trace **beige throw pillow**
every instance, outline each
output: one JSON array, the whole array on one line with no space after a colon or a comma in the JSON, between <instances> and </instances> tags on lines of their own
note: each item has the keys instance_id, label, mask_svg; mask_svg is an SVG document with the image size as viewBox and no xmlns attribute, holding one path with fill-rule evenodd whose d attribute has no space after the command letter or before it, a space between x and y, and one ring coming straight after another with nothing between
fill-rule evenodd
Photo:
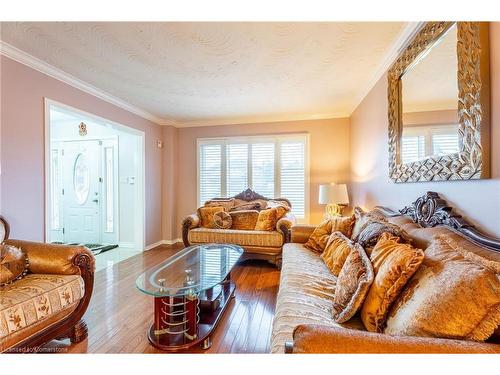
<instances>
[{"instance_id":1,"label":"beige throw pillow","mask_svg":"<svg viewBox=\"0 0 500 375\"><path fill-rule=\"evenodd\" d=\"M272 231L276 229L276 224L278 220L278 212L276 208L269 208L259 212L258 220L255 226L255 230L262 231Z\"/></svg>"},{"instance_id":2,"label":"beige throw pillow","mask_svg":"<svg viewBox=\"0 0 500 375\"><path fill-rule=\"evenodd\" d=\"M398 296L406 283L414 274L424 259L424 252L420 249L415 248L410 245L398 243L399 238L384 232L370 254L370 258L374 271L374 280L370 288L361 310L361 319L367 330L373 332L382 332L385 326L386 319L391 305Z\"/></svg>"},{"instance_id":3,"label":"beige throw pillow","mask_svg":"<svg viewBox=\"0 0 500 375\"><path fill-rule=\"evenodd\" d=\"M259 216L259 212L254 210L244 210L242 211L237 211L229 213L231 217L232 221L231 229L238 230L254 230Z\"/></svg>"},{"instance_id":4,"label":"beige throw pillow","mask_svg":"<svg viewBox=\"0 0 500 375\"><path fill-rule=\"evenodd\" d=\"M425 252L425 258L422 265L395 302L388 318L385 332L392 335L403 335L435 337L483 341L491 336L500 323L500 263L488 260L459 246L446 234L435 237Z\"/></svg>"},{"instance_id":5,"label":"beige throw pillow","mask_svg":"<svg viewBox=\"0 0 500 375\"><path fill-rule=\"evenodd\" d=\"M370 260L362 247L358 244L354 244L352 250L348 256L338 276L333 303L333 318L336 322L341 323L345 322L352 318L362 305L374 278L373 269Z\"/></svg>"}]
</instances>

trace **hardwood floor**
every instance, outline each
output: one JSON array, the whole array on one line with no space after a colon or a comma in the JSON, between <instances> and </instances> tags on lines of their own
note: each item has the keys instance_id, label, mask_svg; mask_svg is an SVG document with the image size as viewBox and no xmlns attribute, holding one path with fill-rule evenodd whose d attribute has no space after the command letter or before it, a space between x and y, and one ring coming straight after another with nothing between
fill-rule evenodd
<instances>
[{"instance_id":1,"label":"hardwood floor","mask_svg":"<svg viewBox=\"0 0 500 375\"><path fill-rule=\"evenodd\" d=\"M153 320L153 299L137 290L135 286L135 280L143 271L159 263L182 248L180 244L172 246L164 246L142 253L96 273L94 291L89 307L84 317L89 329L89 338L83 342L72 346L68 341L51 341L45 348L63 352L114 353L158 353L162 352L148 343L146 332ZM270 337L280 274L275 267L263 261L247 261L234 266L230 277L236 284L236 296L230 304L212 337L212 346L207 350L196 348L190 353L268 353Z\"/></svg>"}]
</instances>

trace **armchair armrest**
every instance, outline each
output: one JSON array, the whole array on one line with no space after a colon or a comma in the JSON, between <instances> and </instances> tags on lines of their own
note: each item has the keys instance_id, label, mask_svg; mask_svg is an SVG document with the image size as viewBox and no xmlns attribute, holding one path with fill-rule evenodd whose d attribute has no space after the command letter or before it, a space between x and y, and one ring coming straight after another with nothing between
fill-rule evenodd
<instances>
[{"instance_id":1,"label":"armchair armrest","mask_svg":"<svg viewBox=\"0 0 500 375\"><path fill-rule=\"evenodd\" d=\"M315 225L294 225L291 229L291 242L296 243L306 243L312 233L316 227Z\"/></svg>"},{"instance_id":2,"label":"armchair armrest","mask_svg":"<svg viewBox=\"0 0 500 375\"><path fill-rule=\"evenodd\" d=\"M31 273L44 274L52 274L69 275L78 274L83 276L82 266L87 271L93 275L95 267L95 260L92 252L83 246L75 246L43 243L39 242L34 242L19 240L6 240L5 243L21 248L27 255L29 262L29 270Z\"/></svg>"},{"instance_id":3,"label":"armchair armrest","mask_svg":"<svg viewBox=\"0 0 500 375\"><path fill-rule=\"evenodd\" d=\"M484 343L469 341L426 337L392 336L381 333L375 333L345 328L310 324L312 325L300 325L295 328L293 335L294 340L292 349L290 344L285 345L287 352L300 353L500 353L500 344Z\"/></svg>"},{"instance_id":4,"label":"armchair armrest","mask_svg":"<svg viewBox=\"0 0 500 375\"><path fill-rule=\"evenodd\" d=\"M182 224L182 235L183 241L185 246L190 246L189 242L188 237L189 230L198 227L200 223L200 219L197 213L196 213L189 215L183 219Z\"/></svg>"},{"instance_id":5,"label":"armchair armrest","mask_svg":"<svg viewBox=\"0 0 500 375\"><path fill-rule=\"evenodd\" d=\"M292 227L296 222L296 219L294 215L290 212L289 212L284 216L277 222L276 227L277 231L281 233L283 236L283 243L287 243L291 241L291 235L290 231Z\"/></svg>"}]
</instances>

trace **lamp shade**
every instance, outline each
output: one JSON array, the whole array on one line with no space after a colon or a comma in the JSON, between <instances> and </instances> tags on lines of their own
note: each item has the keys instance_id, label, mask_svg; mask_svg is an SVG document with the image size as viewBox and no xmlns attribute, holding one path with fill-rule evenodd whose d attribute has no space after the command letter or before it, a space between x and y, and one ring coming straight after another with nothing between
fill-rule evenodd
<instances>
[{"instance_id":1,"label":"lamp shade","mask_svg":"<svg viewBox=\"0 0 500 375\"><path fill-rule=\"evenodd\" d=\"M319 199L318 204L348 204L349 202L347 188L346 184L339 184L331 183L329 184L323 184L319 186Z\"/></svg>"}]
</instances>

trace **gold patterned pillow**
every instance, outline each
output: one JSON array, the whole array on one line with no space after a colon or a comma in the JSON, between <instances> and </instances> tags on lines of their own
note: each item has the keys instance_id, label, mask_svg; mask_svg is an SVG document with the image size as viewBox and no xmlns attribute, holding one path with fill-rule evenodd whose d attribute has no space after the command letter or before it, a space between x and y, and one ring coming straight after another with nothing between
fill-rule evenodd
<instances>
[{"instance_id":1,"label":"gold patterned pillow","mask_svg":"<svg viewBox=\"0 0 500 375\"><path fill-rule=\"evenodd\" d=\"M333 303L333 318L338 323L342 323L347 321L353 317L362 305L374 278L373 269L370 260L362 247L358 244L354 244L350 253L346 259L344 264L338 276Z\"/></svg>"},{"instance_id":2,"label":"gold patterned pillow","mask_svg":"<svg viewBox=\"0 0 500 375\"><path fill-rule=\"evenodd\" d=\"M221 206L213 206L215 207L207 206L203 207L198 208L198 214L200 218L201 223L201 227L210 228L215 228L214 222L213 218L215 213L225 211L225 208Z\"/></svg>"},{"instance_id":3,"label":"gold patterned pillow","mask_svg":"<svg viewBox=\"0 0 500 375\"><path fill-rule=\"evenodd\" d=\"M215 228L220 229L227 229L231 228L232 223L232 219L230 214L224 211L219 211L221 212L216 212L213 217L214 225Z\"/></svg>"},{"instance_id":4,"label":"gold patterned pillow","mask_svg":"<svg viewBox=\"0 0 500 375\"><path fill-rule=\"evenodd\" d=\"M228 198L226 199L213 199L205 202L204 206L207 207L224 207L226 211L228 211L235 206L235 199L233 198Z\"/></svg>"},{"instance_id":5,"label":"gold patterned pillow","mask_svg":"<svg viewBox=\"0 0 500 375\"><path fill-rule=\"evenodd\" d=\"M232 221L231 229L238 230L254 230L259 216L259 212L254 210L244 210L242 211L235 211L229 213L231 217Z\"/></svg>"},{"instance_id":6,"label":"gold patterned pillow","mask_svg":"<svg viewBox=\"0 0 500 375\"><path fill-rule=\"evenodd\" d=\"M372 332L382 332L385 326L386 318L392 303L399 295L406 283L414 274L424 259L424 252L420 249L415 248L408 244L399 243L399 238L391 235L385 232L380 238L370 254L370 258L374 271L375 276L361 310L361 319L366 329Z\"/></svg>"},{"instance_id":7,"label":"gold patterned pillow","mask_svg":"<svg viewBox=\"0 0 500 375\"><path fill-rule=\"evenodd\" d=\"M329 237L329 239L321 256L323 260L334 276L338 276L347 258L351 252L354 248L355 243L348 238L340 232L337 231L332 233Z\"/></svg>"},{"instance_id":8,"label":"gold patterned pillow","mask_svg":"<svg viewBox=\"0 0 500 375\"><path fill-rule=\"evenodd\" d=\"M347 217L341 217L341 216L329 219L327 219L318 225L314 230L307 241L304 246L311 250L319 253L323 252L326 246L329 239L331 233L337 231L341 232L344 236L350 237L353 225L355 220L354 215Z\"/></svg>"},{"instance_id":9,"label":"gold patterned pillow","mask_svg":"<svg viewBox=\"0 0 500 375\"><path fill-rule=\"evenodd\" d=\"M276 225L278 220L278 212L276 208L269 208L259 212L258 220L255 226L255 230L264 231L272 231L276 229Z\"/></svg>"},{"instance_id":10,"label":"gold patterned pillow","mask_svg":"<svg viewBox=\"0 0 500 375\"><path fill-rule=\"evenodd\" d=\"M6 285L25 276L28 270L29 265L28 260L26 256L21 249L10 245L0 244L0 286Z\"/></svg>"},{"instance_id":11,"label":"gold patterned pillow","mask_svg":"<svg viewBox=\"0 0 500 375\"><path fill-rule=\"evenodd\" d=\"M421 266L394 303L388 318L385 332L392 335L402 335L436 337L480 341L488 339L500 325L500 263L486 259L461 247L445 234L434 238L425 252L425 258Z\"/></svg>"}]
</instances>

